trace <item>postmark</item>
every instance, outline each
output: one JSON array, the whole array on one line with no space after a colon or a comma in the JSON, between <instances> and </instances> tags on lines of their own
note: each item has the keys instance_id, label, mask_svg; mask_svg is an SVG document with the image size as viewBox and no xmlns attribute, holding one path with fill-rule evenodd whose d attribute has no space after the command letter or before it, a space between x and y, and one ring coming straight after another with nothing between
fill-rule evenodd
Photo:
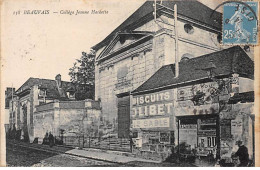
<instances>
[{"instance_id":1,"label":"postmark","mask_svg":"<svg viewBox=\"0 0 260 170\"><path fill-rule=\"evenodd\" d=\"M223 22L222 39L222 43L225 45L235 45L233 44L242 45L247 45L245 44L253 45L257 45L258 43L257 17L258 11L258 2L242 2L244 3L236 2L230 2L224 4L223 13Z\"/></svg>"}]
</instances>

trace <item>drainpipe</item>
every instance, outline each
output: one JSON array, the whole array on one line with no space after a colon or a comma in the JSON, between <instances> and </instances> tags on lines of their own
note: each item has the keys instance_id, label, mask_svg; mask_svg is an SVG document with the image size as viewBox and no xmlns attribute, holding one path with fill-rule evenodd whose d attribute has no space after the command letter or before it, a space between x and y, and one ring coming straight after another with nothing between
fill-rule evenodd
<instances>
[{"instance_id":1,"label":"drainpipe","mask_svg":"<svg viewBox=\"0 0 260 170\"><path fill-rule=\"evenodd\" d=\"M178 38L177 23L177 6L175 3L174 8L174 26L175 30L174 28L175 32L175 77L177 78L179 75L179 65L178 50Z\"/></svg>"}]
</instances>

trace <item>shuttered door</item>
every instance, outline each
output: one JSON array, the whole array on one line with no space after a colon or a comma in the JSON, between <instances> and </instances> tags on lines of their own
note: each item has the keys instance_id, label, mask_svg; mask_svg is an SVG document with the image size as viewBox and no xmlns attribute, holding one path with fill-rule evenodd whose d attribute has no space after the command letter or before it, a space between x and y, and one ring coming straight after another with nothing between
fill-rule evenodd
<instances>
[{"instance_id":1,"label":"shuttered door","mask_svg":"<svg viewBox=\"0 0 260 170\"><path fill-rule=\"evenodd\" d=\"M121 138L127 138L129 137L130 119L130 97L128 96L124 96L126 97L119 97L118 100L118 137Z\"/></svg>"}]
</instances>

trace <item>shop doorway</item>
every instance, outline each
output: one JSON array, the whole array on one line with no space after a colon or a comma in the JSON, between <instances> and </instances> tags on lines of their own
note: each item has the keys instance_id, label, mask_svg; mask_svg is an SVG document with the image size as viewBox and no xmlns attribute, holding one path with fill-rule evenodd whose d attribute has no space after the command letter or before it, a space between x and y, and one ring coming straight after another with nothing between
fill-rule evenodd
<instances>
[{"instance_id":1,"label":"shop doorway","mask_svg":"<svg viewBox=\"0 0 260 170\"><path fill-rule=\"evenodd\" d=\"M188 116L184 117L178 117L178 133L179 131L178 143L183 145L184 146L188 149L193 150L200 156L207 156L208 154L212 154L216 156L217 148L217 119L216 117L194 116Z\"/></svg>"}]
</instances>

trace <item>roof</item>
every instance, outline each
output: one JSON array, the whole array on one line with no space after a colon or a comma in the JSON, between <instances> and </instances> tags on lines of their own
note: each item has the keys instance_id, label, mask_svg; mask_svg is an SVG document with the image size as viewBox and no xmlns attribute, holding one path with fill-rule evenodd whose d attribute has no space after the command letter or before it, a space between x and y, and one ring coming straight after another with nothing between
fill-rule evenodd
<instances>
[{"instance_id":1,"label":"roof","mask_svg":"<svg viewBox=\"0 0 260 170\"><path fill-rule=\"evenodd\" d=\"M65 93L65 96L61 96L61 95L57 87L57 84L55 80L46 79L34 78L30 77L15 93L19 95L28 90L35 85L39 85L39 89L46 89L46 98L53 99L65 100L68 98ZM75 92L78 90L77 85L71 82L63 81L61 81L61 87L64 91L65 92L71 92L72 90ZM81 85L79 86L83 86L85 85ZM83 92L82 92L80 93L85 93Z\"/></svg>"},{"instance_id":2,"label":"roof","mask_svg":"<svg viewBox=\"0 0 260 170\"><path fill-rule=\"evenodd\" d=\"M96 60L98 61L106 58L111 57L120 53L121 53L127 48L131 47L131 48L147 41L152 38L153 33L145 31L133 31L129 33L125 32L123 33L117 33L115 36L106 47L100 54L97 58ZM125 40L130 38L131 40L131 42L125 43L121 43L122 46L117 49L114 49L115 46L117 42L123 39Z\"/></svg>"},{"instance_id":3,"label":"roof","mask_svg":"<svg viewBox=\"0 0 260 170\"><path fill-rule=\"evenodd\" d=\"M162 1L162 5L163 5L169 8L173 9L175 3L176 5L177 3L177 12L179 16L183 16L196 21L207 25L215 29L220 31L221 29L222 21L221 23L222 15L222 14L216 11L213 11L212 9L205 5L200 2L193 0L183 0L181 1ZM116 34L118 32L128 31L132 31L134 29L134 25L139 22L141 22L140 18L144 18L147 17L147 19L152 20L153 18L153 13L154 9L153 5L154 1L147 1L140 7L129 17L113 31L103 40L91 48L95 50L97 50L108 44Z\"/></svg>"},{"instance_id":4,"label":"roof","mask_svg":"<svg viewBox=\"0 0 260 170\"><path fill-rule=\"evenodd\" d=\"M175 79L175 64L166 65L161 67L158 71L145 82L135 90L131 93L133 94L138 93L142 93L154 90L181 85L201 80L206 80L210 81L207 74L205 70L212 62L215 66L213 70L213 76L217 78L218 77L229 76L234 73L240 74L239 76L248 78L253 79L254 73L254 64L250 57L245 53L241 47L236 46L224 50L212 53L194 58L187 60L179 62L179 76Z\"/></svg>"}]
</instances>

